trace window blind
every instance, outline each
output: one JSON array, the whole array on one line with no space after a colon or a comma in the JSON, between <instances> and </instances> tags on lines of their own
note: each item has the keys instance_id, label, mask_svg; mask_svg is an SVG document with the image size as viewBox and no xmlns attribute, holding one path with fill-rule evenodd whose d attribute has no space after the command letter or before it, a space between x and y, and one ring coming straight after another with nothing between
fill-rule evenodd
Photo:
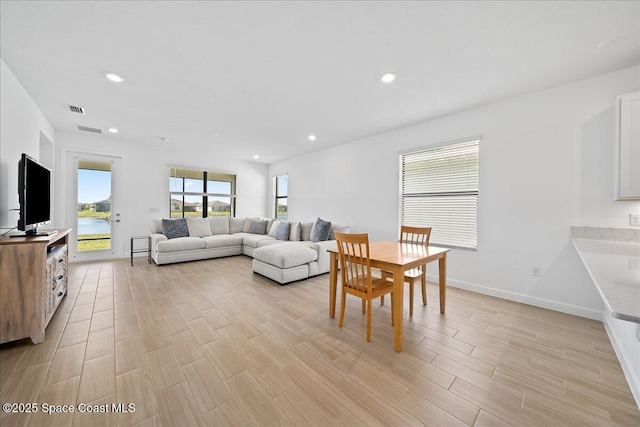
<instances>
[{"instance_id":1,"label":"window blind","mask_svg":"<svg viewBox=\"0 0 640 427\"><path fill-rule=\"evenodd\" d=\"M400 205L399 219L401 225L432 227L430 244L447 247L477 250L478 243L478 199L479 165L479 138L458 143L410 152L400 154Z\"/></svg>"}]
</instances>

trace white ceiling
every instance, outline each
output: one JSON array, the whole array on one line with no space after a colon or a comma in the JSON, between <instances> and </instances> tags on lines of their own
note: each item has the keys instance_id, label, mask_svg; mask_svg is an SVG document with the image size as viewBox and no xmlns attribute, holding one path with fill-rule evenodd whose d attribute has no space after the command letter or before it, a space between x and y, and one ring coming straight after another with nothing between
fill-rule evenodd
<instances>
[{"instance_id":1,"label":"white ceiling","mask_svg":"<svg viewBox=\"0 0 640 427\"><path fill-rule=\"evenodd\" d=\"M312 2L165 2L70 2L0 1L0 55L57 131L79 132L75 124L104 129L115 126L121 132L115 138L137 144L199 150L210 146L212 155L221 154L251 161L259 153L261 162L269 163L466 109L640 64L640 1L496 2ZM391 69L399 75L391 86L380 83L380 75ZM124 76L125 82L118 85L104 79L108 70ZM86 108L84 117L68 111L68 104ZM306 140L309 133L318 135L315 142Z\"/></svg>"}]
</instances>

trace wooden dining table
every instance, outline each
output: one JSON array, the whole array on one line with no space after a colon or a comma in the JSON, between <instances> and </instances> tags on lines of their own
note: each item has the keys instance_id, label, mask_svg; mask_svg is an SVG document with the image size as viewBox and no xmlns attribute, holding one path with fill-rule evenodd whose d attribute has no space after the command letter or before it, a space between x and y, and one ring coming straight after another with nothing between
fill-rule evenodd
<instances>
[{"instance_id":1,"label":"wooden dining table","mask_svg":"<svg viewBox=\"0 0 640 427\"><path fill-rule=\"evenodd\" d=\"M393 302L395 347L396 351L402 351L403 333L403 305L404 283L404 272L413 268L424 266L428 263L438 259L439 265L439 282L440 312L444 314L446 306L446 274L447 254L450 249L438 247L398 242L383 241L370 243L370 249L371 267L392 273L394 284L394 295ZM338 251L337 246L328 250L330 254L330 279L329 302L329 315L331 319L335 317L338 272Z\"/></svg>"}]
</instances>

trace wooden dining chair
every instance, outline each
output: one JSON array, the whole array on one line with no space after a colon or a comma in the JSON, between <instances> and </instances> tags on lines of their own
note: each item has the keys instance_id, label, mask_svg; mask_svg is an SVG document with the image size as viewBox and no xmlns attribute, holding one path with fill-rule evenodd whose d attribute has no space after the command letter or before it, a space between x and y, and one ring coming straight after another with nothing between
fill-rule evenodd
<instances>
[{"instance_id":1,"label":"wooden dining chair","mask_svg":"<svg viewBox=\"0 0 640 427\"><path fill-rule=\"evenodd\" d=\"M383 295L390 294L392 301L391 318L393 326L393 282L385 278L376 278L371 276L371 264L368 233L353 234L334 232L338 248L342 287L341 308L339 322L339 327L343 326L347 293L362 298L363 313L367 313L367 321L366 340L371 341L371 324L372 300ZM365 307L365 300L368 305Z\"/></svg>"},{"instance_id":2,"label":"wooden dining chair","mask_svg":"<svg viewBox=\"0 0 640 427\"><path fill-rule=\"evenodd\" d=\"M410 316L413 316L414 290L414 285L419 279L421 282L423 306L427 304L426 283L426 265L424 265L404 272L404 281L410 284ZM415 227L402 225L401 228L399 241L402 243L408 243L426 246L428 246L432 227ZM384 278L391 277L391 273L383 271L381 276ZM381 305L384 305L384 296L381 296Z\"/></svg>"}]
</instances>

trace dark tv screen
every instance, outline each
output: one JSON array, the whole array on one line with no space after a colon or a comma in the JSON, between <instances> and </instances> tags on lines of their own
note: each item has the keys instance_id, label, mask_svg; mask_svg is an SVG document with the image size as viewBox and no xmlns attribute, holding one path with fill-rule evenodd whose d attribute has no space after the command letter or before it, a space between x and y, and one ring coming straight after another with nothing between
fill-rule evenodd
<instances>
[{"instance_id":1,"label":"dark tv screen","mask_svg":"<svg viewBox=\"0 0 640 427\"><path fill-rule=\"evenodd\" d=\"M39 226L46 224L50 222L50 180L51 174L50 170L40 164L26 154L23 154L19 163L19 180L18 178L20 210L20 218L18 224L18 228L23 231L29 231L34 230Z\"/></svg>"}]
</instances>

